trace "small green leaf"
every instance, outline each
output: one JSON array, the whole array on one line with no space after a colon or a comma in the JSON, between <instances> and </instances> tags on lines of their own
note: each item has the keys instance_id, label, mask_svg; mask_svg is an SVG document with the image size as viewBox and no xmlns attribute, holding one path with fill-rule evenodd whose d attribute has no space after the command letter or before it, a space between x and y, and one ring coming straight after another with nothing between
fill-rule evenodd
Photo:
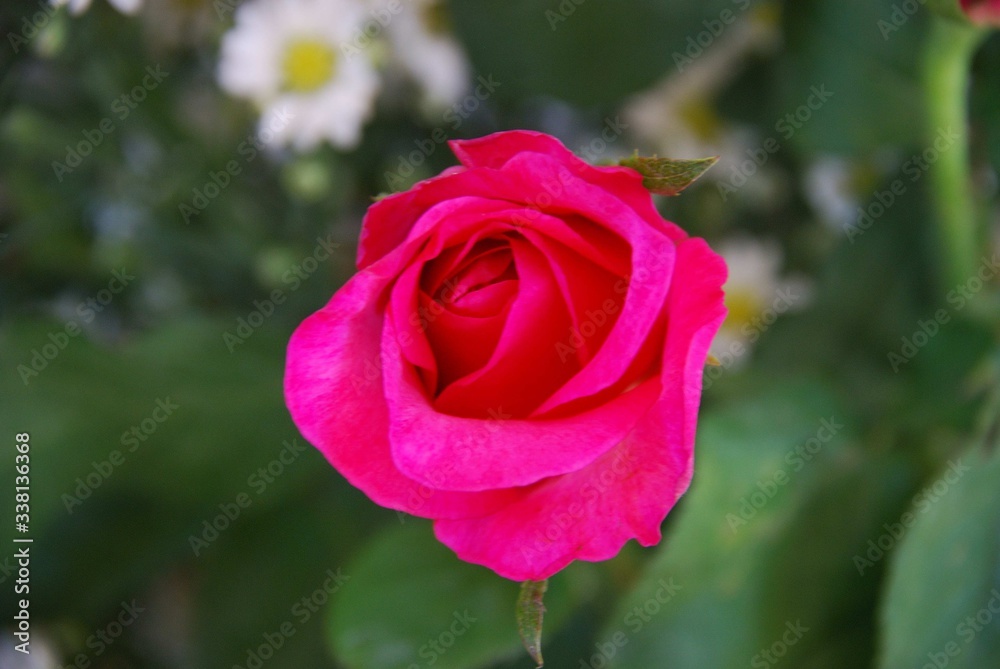
<instances>
[{"instance_id":1,"label":"small green leaf","mask_svg":"<svg viewBox=\"0 0 1000 669\"><path fill-rule=\"evenodd\" d=\"M519 633L526 650L539 667L543 667L543 660L541 650L541 639L543 619L545 609L543 601L544 594L547 590L548 580L541 581L526 581L522 583L516 609L517 621Z\"/></svg>"},{"instance_id":2,"label":"small green leaf","mask_svg":"<svg viewBox=\"0 0 1000 669\"><path fill-rule=\"evenodd\" d=\"M670 196L678 195L700 177L718 161L719 156L697 159L676 159L660 158L656 156L648 157L640 157L637 152L631 157L620 160L619 165L633 169L640 173L644 177L643 186L655 194Z\"/></svg>"}]
</instances>

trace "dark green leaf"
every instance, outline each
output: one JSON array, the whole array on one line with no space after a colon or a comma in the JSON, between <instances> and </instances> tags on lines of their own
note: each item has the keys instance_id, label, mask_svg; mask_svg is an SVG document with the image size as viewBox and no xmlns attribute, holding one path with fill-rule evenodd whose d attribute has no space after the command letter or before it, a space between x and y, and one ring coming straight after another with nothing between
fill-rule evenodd
<instances>
[{"instance_id":1,"label":"dark green leaf","mask_svg":"<svg viewBox=\"0 0 1000 669\"><path fill-rule=\"evenodd\" d=\"M836 402L814 385L786 381L778 392L759 387L733 406L707 414L700 429L695 479L659 552L598 637L598 644L611 642L615 650L612 666L630 669L658 666L725 669L743 667L789 633L783 660L794 667L858 666L871 651L871 635L864 617L876 598L877 579L862 583L850 560L886 515L893 514L907 482L897 463L882 458L867 460L851 443L852 429Z\"/></svg>"},{"instance_id":2,"label":"dark green leaf","mask_svg":"<svg viewBox=\"0 0 1000 669\"><path fill-rule=\"evenodd\" d=\"M950 669L975 669L1000 666L1000 497L997 493L1000 480L1000 455L973 451L954 460L914 498L912 527L907 523L904 537L892 556L891 575L880 615L883 637L879 667L883 669L903 669L926 666L946 666Z\"/></svg>"},{"instance_id":3,"label":"dark green leaf","mask_svg":"<svg viewBox=\"0 0 1000 669\"><path fill-rule=\"evenodd\" d=\"M352 578L333 604L329 626L330 640L337 657L353 669L410 669L431 664L440 669L473 669L523 653L514 616L519 584L503 579L485 568L461 562L450 550L435 540L429 523L409 517L405 526L393 528L377 538L344 569ZM550 632L565 621L572 608L566 577L555 577L548 595L548 627Z\"/></svg>"}]
</instances>

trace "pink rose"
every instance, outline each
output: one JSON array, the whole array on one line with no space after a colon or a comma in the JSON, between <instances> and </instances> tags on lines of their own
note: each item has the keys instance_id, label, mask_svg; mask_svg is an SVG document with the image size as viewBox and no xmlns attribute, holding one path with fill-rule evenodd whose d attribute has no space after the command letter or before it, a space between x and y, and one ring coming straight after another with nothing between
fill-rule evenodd
<instances>
[{"instance_id":1,"label":"pink rose","mask_svg":"<svg viewBox=\"0 0 1000 669\"><path fill-rule=\"evenodd\" d=\"M961 4L962 8L971 20L976 23L1000 26L1000 0L961 0Z\"/></svg>"},{"instance_id":2,"label":"pink rose","mask_svg":"<svg viewBox=\"0 0 1000 669\"><path fill-rule=\"evenodd\" d=\"M727 270L719 255L658 215L637 171L621 167L595 167L582 162L554 138L538 132L512 131L449 144L462 165L373 204L365 217L358 256L359 273L295 331L289 346L284 392L292 417L303 433L349 481L380 505L435 520L436 537L463 558L517 581L545 579L576 559L595 561L611 558L632 537L647 547L660 541L660 525L691 479L696 420L707 348L725 316L722 289Z\"/></svg>"}]
</instances>

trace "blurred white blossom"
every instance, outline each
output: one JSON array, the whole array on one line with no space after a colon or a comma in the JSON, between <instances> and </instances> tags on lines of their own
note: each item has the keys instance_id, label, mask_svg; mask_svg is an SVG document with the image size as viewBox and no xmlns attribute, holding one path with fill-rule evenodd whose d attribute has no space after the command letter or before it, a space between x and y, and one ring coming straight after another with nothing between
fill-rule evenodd
<instances>
[{"instance_id":1,"label":"blurred white blossom","mask_svg":"<svg viewBox=\"0 0 1000 669\"><path fill-rule=\"evenodd\" d=\"M324 140L342 148L352 148L360 141L362 127L371 115L380 80L367 49L350 48L370 18L367 5L358 0L250 0L239 6L235 14L235 25L223 38L218 75L221 86L231 94L253 100L262 110L261 122L274 132L274 142L279 145L290 145L300 150L312 149ZM289 121L278 124L270 122L279 115L286 116Z\"/></svg>"},{"instance_id":2,"label":"blurred white blossom","mask_svg":"<svg viewBox=\"0 0 1000 669\"><path fill-rule=\"evenodd\" d=\"M89 8L92 0L52 0L53 6L67 6L70 13L76 15L80 14ZM142 0L107 0L110 4L121 12L127 14L133 14L137 12L142 4Z\"/></svg>"},{"instance_id":3,"label":"blurred white blossom","mask_svg":"<svg viewBox=\"0 0 1000 669\"><path fill-rule=\"evenodd\" d=\"M718 38L709 48L676 64L676 70L648 90L632 97L625 105L623 114L637 136L649 144L659 154L669 156L697 157L721 155L723 164L708 173L718 177L727 158L735 156L737 161L743 159L745 148L752 146L747 137L726 125L716 114L713 101L715 94L736 77L750 61L750 56L756 53L775 51L780 44L780 24L773 8L766 3L752 10Z\"/></svg>"},{"instance_id":4,"label":"blurred white blossom","mask_svg":"<svg viewBox=\"0 0 1000 669\"><path fill-rule=\"evenodd\" d=\"M811 283L802 277L782 277L783 253L776 241L760 241L748 236L739 236L723 240L715 248L728 264L729 276L724 286L725 303L729 313L712 346L711 353L728 366L745 361L746 353L782 314L802 309L811 299Z\"/></svg>"},{"instance_id":5,"label":"blurred white blossom","mask_svg":"<svg viewBox=\"0 0 1000 669\"><path fill-rule=\"evenodd\" d=\"M849 160L834 156L823 156L811 163L806 172L804 181L806 197L817 213L821 221L839 232L851 225L857 217L857 210L861 204L855 192L855 178L853 165Z\"/></svg>"},{"instance_id":6,"label":"blurred white blossom","mask_svg":"<svg viewBox=\"0 0 1000 669\"><path fill-rule=\"evenodd\" d=\"M441 108L452 105L464 95L468 87L470 78L469 68L463 49L451 33L449 20L444 3L440 0L409 0L402 2L398 13L387 26L387 34L392 54L392 61L412 78L421 90L426 107Z\"/></svg>"},{"instance_id":7,"label":"blurred white blossom","mask_svg":"<svg viewBox=\"0 0 1000 669\"><path fill-rule=\"evenodd\" d=\"M211 40L217 30L221 16L220 7L207 0L144 0L143 10L140 16L150 47L154 49L169 49L187 45L196 46Z\"/></svg>"}]
</instances>

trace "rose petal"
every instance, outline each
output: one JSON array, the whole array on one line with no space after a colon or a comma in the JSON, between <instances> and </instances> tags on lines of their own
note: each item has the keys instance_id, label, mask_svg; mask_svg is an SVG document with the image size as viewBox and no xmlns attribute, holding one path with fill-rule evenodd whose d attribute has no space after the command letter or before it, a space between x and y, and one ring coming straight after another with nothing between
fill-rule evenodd
<instances>
[{"instance_id":1,"label":"rose petal","mask_svg":"<svg viewBox=\"0 0 1000 669\"><path fill-rule=\"evenodd\" d=\"M521 232L544 256L567 305L573 329L565 332L552 342L560 361L566 364L571 358L582 365L592 357L592 352L600 348L618 317L627 288L627 283L622 276L613 275L566 247L547 236L526 228Z\"/></svg>"},{"instance_id":2,"label":"rose petal","mask_svg":"<svg viewBox=\"0 0 1000 669\"><path fill-rule=\"evenodd\" d=\"M703 369L710 342L725 317L721 290L726 274L724 262L701 240L693 239L678 245L677 278L669 297L670 320L664 352L662 395L627 438L592 464L576 472L540 482L523 489L519 500L491 515L473 520L438 520L435 524L435 535L466 561L487 566L503 576L516 581L546 579L576 559L598 561L613 557L631 537L648 546L659 542L662 520L688 486L692 472L692 456Z\"/></svg>"},{"instance_id":3,"label":"rose petal","mask_svg":"<svg viewBox=\"0 0 1000 669\"><path fill-rule=\"evenodd\" d=\"M548 158L534 154L520 154L504 165L525 182L521 186L556 178L562 187L557 202L559 207L571 208L584 216L613 230L630 243L632 248L632 274L621 313L614 328L600 349L583 370L572 378L536 410L536 415L541 415L562 405L599 392L620 380L648 338L660 312L669 288L674 265L675 243L650 227L631 210L614 197L576 178Z\"/></svg>"},{"instance_id":4,"label":"rose petal","mask_svg":"<svg viewBox=\"0 0 1000 669\"><path fill-rule=\"evenodd\" d=\"M614 194L654 227L676 241L680 241L688 236L674 224L664 220L655 209L650 193L643 185L643 176L633 169L615 166L595 166L577 157L556 138L540 132L523 130L513 130L496 133L475 139L449 141L449 145L461 163L468 168L490 168L499 169L517 155L529 152L544 154L561 163L575 175L592 184Z\"/></svg>"},{"instance_id":5,"label":"rose petal","mask_svg":"<svg viewBox=\"0 0 1000 669\"><path fill-rule=\"evenodd\" d=\"M519 289L513 302L501 337L489 361L484 367L444 388L433 404L440 412L481 418L491 408L502 406L514 416L525 417L577 371L575 367L564 363L552 343L569 331L572 322L556 282L542 253L519 236L510 241L517 269Z\"/></svg>"},{"instance_id":6,"label":"rose petal","mask_svg":"<svg viewBox=\"0 0 1000 669\"><path fill-rule=\"evenodd\" d=\"M504 490L479 493L441 492L406 477L398 471L391 458L388 436L389 415L384 394L380 348L384 317L384 294L395 267L377 265L350 280L323 309L306 319L295 332L289 344L285 380L286 401L294 421L307 440L320 450L337 470L378 504L420 516L454 518L479 515L497 509L513 497L513 492Z\"/></svg>"},{"instance_id":7,"label":"rose petal","mask_svg":"<svg viewBox=\"0 0 1000 669\"><path fill-rule=\"evenodd\" d=\"M472 293L469 299L484 301L492 298L495 303L504 303L501 308L486 316L469 315L456 310L443 308L438 311L435 320L427 327L426 335L435 353L438 372L438 383L433 390L435 396L439 389L482 368L489 360L495 350L507 319L509 305L517 290L518 281L505 281ZM430 298L425 295L425 304L429 304ZM493 304L486 308L493 311Z\"/></svg>"},{"instance_id":8,"label":"rose petal","mask_svg":"<svg viewBox=\"0 0 1000 669\"><path fill-rule=\"evenodd\" d=\"M409 477L442 490L462 490L471 491L508 488L530 484L547 477L580 469L622 440L659 394L659 379L654 379L589 412L555 420L517 420L501 405L494 408L485 419L453 416L438 412L431 404L412 367L407 365L392 342L395 334L389 321L384 338L385 386L389 410L390 438L393 458L399 470Z\"/></svg>"},{"instance_id":9,"label":"rose petal","mask_svg":"<svg viewBox=\"0 0 1000 669\"><path fill-rule=\"evenodd\" d=\"M615 193L615 197L655 230L677 242L687 237L686 233L674 224L664 220L656 211L649 193L642 185L642 177L636 171L622 167L594 167L579 159L554 138L526 131L507 131L474 140L450 142L451 150L474 169L450 168L437 177L420 182L408 191L391 195L373 204L365 215L359 242L358 268L362 269L387 254L406 239L414 225L429 208L439 203L468 196L537 204L544 185L552 181L552 174L544 174L542 180L510 188L503 175L509 174L511 159L537 156L562 165L570 173L605 193ZM531 147L531 151L517 150L517 141ZM543 211L548 207L536 206Z\"/></svg>"}]
</instances>

